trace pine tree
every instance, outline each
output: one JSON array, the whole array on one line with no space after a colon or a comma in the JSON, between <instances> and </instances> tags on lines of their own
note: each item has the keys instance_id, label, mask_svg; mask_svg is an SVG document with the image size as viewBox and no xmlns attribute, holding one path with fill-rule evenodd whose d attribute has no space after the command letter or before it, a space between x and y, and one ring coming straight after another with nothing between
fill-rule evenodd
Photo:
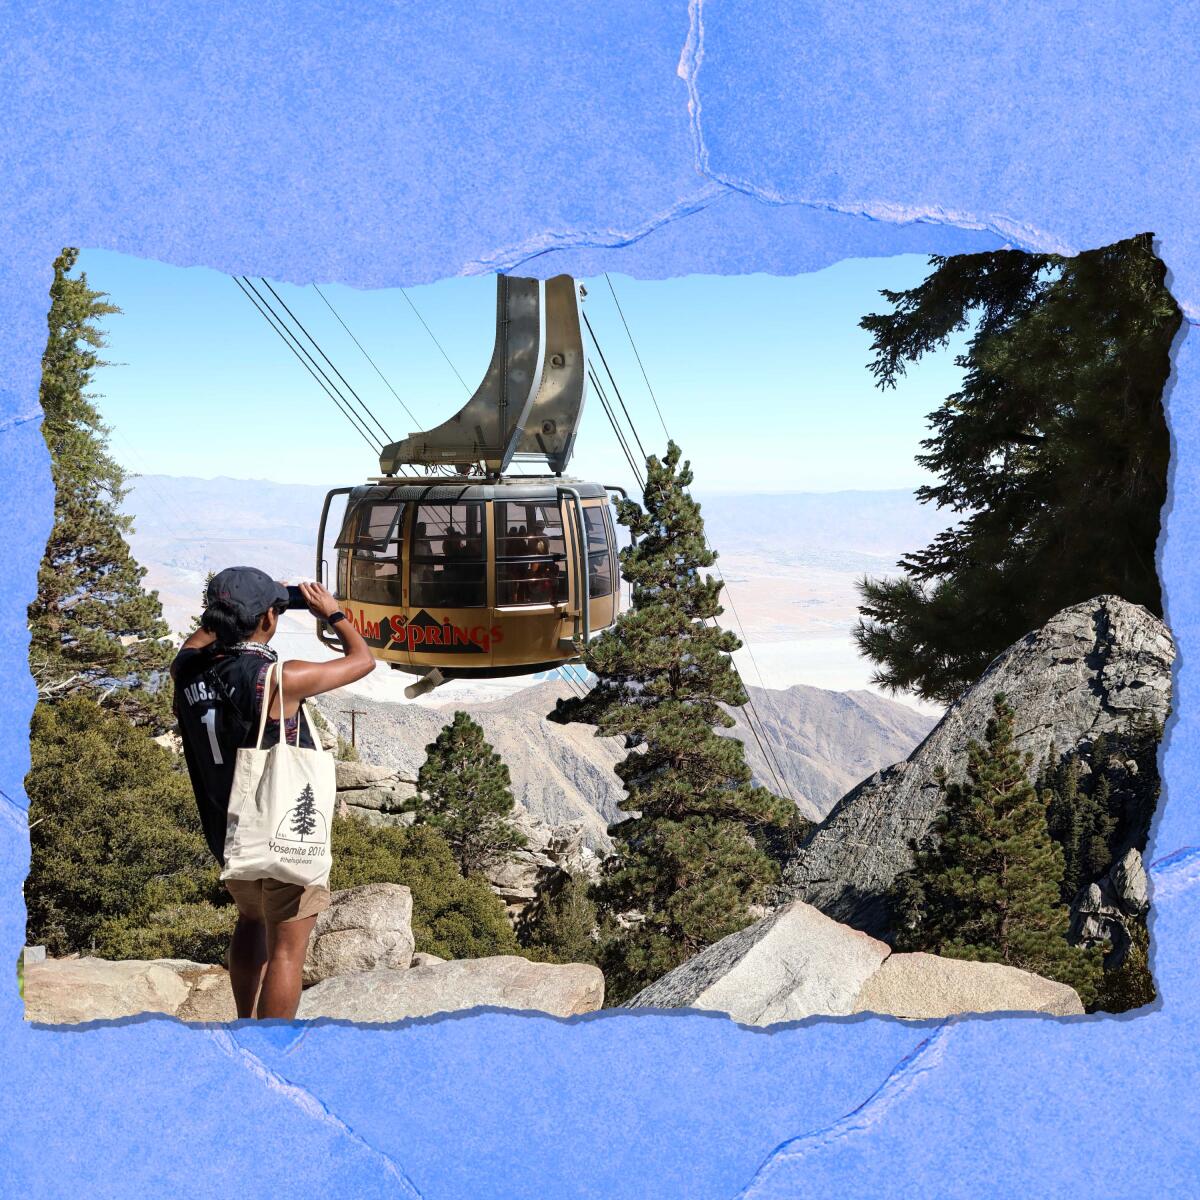
<instances>
[{"instance_id":1,"label":"pine tree","mask_svg":"<svg viewBox=\"0 0 1200 1200\"><path fill-rule=\"evenodd\" d=\"M1069 904L1078 892L1082 882L1079 857L1082 824L1080 811L1079 756L1072 753L1059 763L1055 748L1052 743L1038 783L1038 791L1047 813L1047 826L1050 836L1062 847L1064 862L1060 897Z\"/></svg>"},{"instance_id":2,"label":"pine tree","mask_svg":"<svg viewBox=\"0 0 1200 1200\"><path fill-rule=\"evenodd\" d=\"M1149 822L1160 789L1156 759L1161 730L1157 722L1133 719L1124 731L1098 735L1092 744L1059 759L1052 745L1038 780L1038 790L1047 808L1047 824L1051 836L1062 848L1064 856L1062 898L1070 904L1084 887L1103 878L1118 855L1131 846L1141 851L1145 847Z\"/></svg>"},{"instance_id":3,"label":"pine tree","mask_svg":"<svg viewBox=\"0 0 1200 1200\"><path fill-rule=\"evenodd\" d=\"M200 608L196 615L192 618L188 632L190 634L197 632L201 626L201 619L204 611L208 605L208 589L215 574L211 569L206 573L201 595Z\"/></svg>"},{"instance_id":4,"label":"pine tree","mask_svg":"<svg viewBox=\"0 0 1200 1200\"><path fill-rule=\"evenodd\" d=\"M634 539L621 553L623 574L632 584L632 605L613 626L584 649L584 662L598 681L584 699L560 701L553 720L593 723L599 736L622 736L629 753L615 768L627 791L620 807L629 817L609 827L617 849L596 894L603 915L625 928L624 934L608 942L603 960L609 1001L617 1003L713 942L747 925L777 878L777 867L755 838L767 827L787 825L793 807L752 782L741 742L715 733L735 723L722 706L742 706L748 699L729 655L741 645L734 635L717 627L722 584L703 572L717 558L705 542L700 507L687 492L693 476L673 442L664 459L648 458L644 505L622 501L617 514Z\"/></svg>"},{"instance_id":5,"label":"pine tree","mask_svg":"<svg viewBox=\"0 0 1200 1200\"><path fill-rule=\"evenodd\" d=\"M312 835L316 828L316 821L315 798L311 785L306 784L294 809L291 829L303 842L305 838Z\"/></svg>"},{"instance_id":6,"label":"pine tree","mask_svg":"<svg viewBox=\"0 0 1200 1200\"><path fill-rule=\"evenodd\" d=\"M427 749L427 757L418 774L418 797L407 805L419 821L436 827L447 840L464 877L478 873L527 844L524 835L507 820L514 810L509 770L485 738L482 729L467 713L458 711Z\"/></svg>"},{"instance_id":7,"label":"pine tree","mask_svg":"<svg viewBox=\"0 0 1200 1200\"><path fill-rule=\"evenodd\" d=\"M600 949L599 918L588 880L582 875L562 873L541 892L523 914L517 932L522 945L533 952L533 957L545 961L564 963L588 963L596 961Z\"/></svg>"},{"instance_id":8,"label":"pine tree","mask_svg":"<svg viewBox=\"0 0 1200 1200\"><path fill-rule=\"evenodd\" d=\"M944 784L945 806L931 837L915 849L915 865L897 887L897 909L901 917L897 943L902 949L930 951L952 957L1001 962L1072 985L1087 1004L1094 998L1100 975L1102 952L1072 948L1067 941L1069 914L1059 892L1064 868L1063 850L1049 835L1046 806L1027 779L1030 762L1013 745L1013 711L1000 694L996 696L984 743L969 744L966 781Z\"/></svg>"},{"instance_id":9,"label":"pine tree","mask_svg":"<svg viewBox=\"0 0 1200 1200\"><path fill-rule=\"evenodd\" d=\"M956 361L964 370L962 386L930 416L931 433L917 461L939 479L916 494L960 519L927 547L902 558L899 578L863 580L858 645L878 666L876 682L948 703L978 679L994 656L1065 607L1108 592L1162 613L1155 550L1166 492L1169 441L1161 395L1170 370L1170 349L1183 315L1166 287L1166 271L1147 234L1072 258L1005 251L931 258L932 274L913 290L883 292L893 311L867 315L860 324L874 335L872 368L880 387L892 387L907 365L944 346L951 335L971 328L965 352Z\"/></svg>"},{"instance_id":10,"label":"pine tree","mask_svg":"<svg viewBox=\"0 0 1200 1200\"><path fill-rule=\"evenodd\" d=\"M66 248L55 262L40 392L45 436L55 490L54 522L39 572L37 597L29 607L31 671L43 700L86 692L136 720L166 721L166 697L154 690L172 655L157 593L143 589L144 569L135 562L125 538L133 522L120 512L127 476L107 450L107 430L88 390L105 341L98 321L120 311L88 286L86 275L71 276L79 251Z\"/></svg>"}]
</instances>

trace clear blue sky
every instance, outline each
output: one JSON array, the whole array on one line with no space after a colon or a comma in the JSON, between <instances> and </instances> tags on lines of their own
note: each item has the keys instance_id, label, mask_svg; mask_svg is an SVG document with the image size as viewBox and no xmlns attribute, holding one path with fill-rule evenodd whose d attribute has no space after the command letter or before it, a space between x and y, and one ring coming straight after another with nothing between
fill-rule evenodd
<instances>
[{"instance_id":1,"label":"clear blue sky","mask_svg":"<svg viewBox=\"0 0 1200 1200\"><path fill-rule=\"evenodd\" d=\"M912 460L926 431L925 416L958 384L953 347L921 363L895 391L879 392L868 370L869 338L858 326L859 317L884 305L878 290L911 287L928 271L923 256L848 261L805 277L693 276L662 282L612 277L668 426L694 464L697 490L812 491L914 487L924 476ZM97 403L113 430L112 452L133 473L253 478L338 485L375 475L379 465L357 435L229 278L207 269L174 267L106 252L85 251L80 261L93 287L106 291L123 312L107 319L109 365L96 374ZM467 394L399 290L362 292L332 284L321 289L418 419L416 427L312 289L276 284L278 291L394 437L435 425L457 410ZM409 289L408 294L469 386L477 384L490 357L494 330L495 279L480 277ZM586 309L649 452L666 442L603 277L587 281ZM627 482L629 474L600 405L590 396L571 473L609 483Z\"/></svg>"}]
</instances>

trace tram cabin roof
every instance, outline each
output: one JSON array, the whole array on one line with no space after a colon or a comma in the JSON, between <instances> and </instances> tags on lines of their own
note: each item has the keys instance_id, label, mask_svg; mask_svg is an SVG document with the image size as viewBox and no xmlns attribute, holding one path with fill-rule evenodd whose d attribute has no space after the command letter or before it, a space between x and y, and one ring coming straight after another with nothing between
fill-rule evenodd
<instances>
[{"instance_id":1,"label":"tram cabin roof","mask_svg":"<svg viewBox=\"0 0 1200 1200\"><path fill-rule=\"evenodd\" d=\"M557 501L559 487L570 487L579 492L581 499L608 498L608 490L599 484L567 477L504 477L494 480L450 479L398 479L393 483L383 477L353 488L349 497L350 504L354 505L368 499L391 499L403 501L431 503L458 501Z\"/></svg>"}]
</instances>

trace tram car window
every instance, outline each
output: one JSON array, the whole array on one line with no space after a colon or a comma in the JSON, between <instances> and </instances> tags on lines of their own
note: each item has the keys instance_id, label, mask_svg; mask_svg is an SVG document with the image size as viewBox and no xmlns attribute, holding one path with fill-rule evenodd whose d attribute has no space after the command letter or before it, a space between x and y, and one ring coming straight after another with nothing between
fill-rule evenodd
<instances>
[{"instance_id":1,"label":"tram car window","mask_svg":"<svg viewBox=\"0 0 1200 1200\"><path fill-rule=\"evenodd\" d=\"M587 547L589 562L590 598L606 597L613 593L613 578L610 551L610 542L615 540L610 532L607 507L585 507L584 514L587 531Z\"/></svg>"},{"instance_id":2,"label":"tram car window","mask_svg":"<svg viewBox=\"0 0 1200 1200\"><path fill-rule=\"evenodd\" d=\"M478 502L452 503L418 504L413 522L410 585L411 604L429 608L464 608L487 606L487 555L483 504Z\"/></svg>"},{"instance_id":3,"label":"tram car window","mask_svg":"<svg viewBox=\"0 0 1200 1200\"><path fill-rule=\"evenodd\" d=\"M561 511L557 503L548 500L543 502L499 502L495 503L496 537L496 605L504 606L566 603L568 596L568 577L566 569L566 552Z\"/></svg>"},{"instance_id":4,"label":"tram car window","mask_svg":"<svg viewBox=\"0 0 1200 1200\"><path fill-rule=\"evenodd\" d=\"M405 508L404 503L393 500L365 503L350 511L337 545L341 549L348 549L349 594L365 602L398 606L402 604L401 545Z\"/></svg>"}]
</instances>

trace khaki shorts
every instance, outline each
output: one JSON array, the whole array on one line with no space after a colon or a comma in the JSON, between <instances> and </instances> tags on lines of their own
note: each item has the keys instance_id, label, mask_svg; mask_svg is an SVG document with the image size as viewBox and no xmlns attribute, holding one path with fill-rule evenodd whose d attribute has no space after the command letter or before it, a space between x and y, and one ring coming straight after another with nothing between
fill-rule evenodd
<instances>
[{"instance_id":1,"label":"khaki shorts","mask_svg":"<svg viewBox=\"0 0 1200 1200\"><path fill-rule=\"evenodd\" d=\"M271 879L247 880L225 880L225 885L241 914L252 920L274 925L315 916L330 906L330 892L327 886L304 886Z\"/></svg>"}]
</instances>

